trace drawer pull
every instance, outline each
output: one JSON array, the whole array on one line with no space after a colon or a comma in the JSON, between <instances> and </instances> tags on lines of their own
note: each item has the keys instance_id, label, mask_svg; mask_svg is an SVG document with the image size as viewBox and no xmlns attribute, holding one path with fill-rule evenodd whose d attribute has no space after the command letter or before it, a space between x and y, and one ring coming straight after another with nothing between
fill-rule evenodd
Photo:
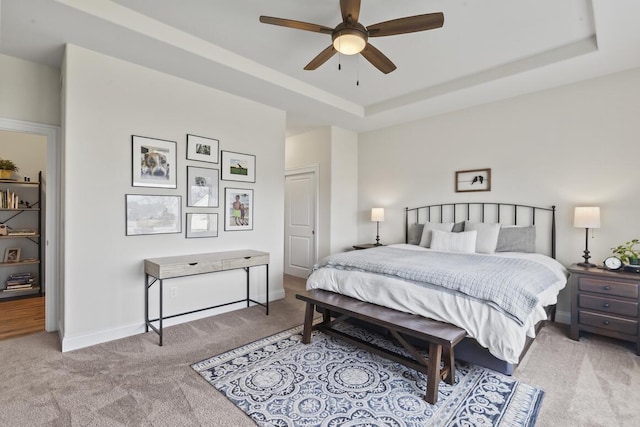
<instances>
[{"instance_id":1,"label":"drawer pull","mask_svg":"<svg viewBox=\"0 0 640 427\"><path fill-rule=\"evenodd\" d=\"M611 286L607 285L602 287L604 288L603 289L607 291L610 290L611 290Z\"/></svg>"},{"instance_id":2,"label":"drawer pull","mask_svg":"<svg viewBox=\"0 0 640 427\"><path fill-rule=\"evenodd\" d=\"M601 323L606 326L610 324L611 323L607 320L605 320Z\"/></svg>"},{"instance_id":3,"label":"drawer pull","mask_svg":"<svg viewBox=\"0 0 640 427\"><path fill-rule=\"evenodd\" d=\"M610 304L608 303L604 303L603 306L605 308L609 308L610 306Z\"/></svg>"},{"instance_id":4,"label":"drawer pull","mask_svg":"<svg viewBox=\"0 0 640 427\"><path fill-rule=\"evenodd\" d=\"M193 262L195 263L189 263L190 266L194 266L198 264L198 262Z\"/></svg>"},{"instance_id":5,"label":"drawer pull","mask_svg":"<svg viewBox=\"0 0 640 427\"><path fill-rule=\"evenodd\" d=\"M247 257L244 257L244 259L250 259L253 257L249 256L245 256Z\"/></svg>"}]
</instances>

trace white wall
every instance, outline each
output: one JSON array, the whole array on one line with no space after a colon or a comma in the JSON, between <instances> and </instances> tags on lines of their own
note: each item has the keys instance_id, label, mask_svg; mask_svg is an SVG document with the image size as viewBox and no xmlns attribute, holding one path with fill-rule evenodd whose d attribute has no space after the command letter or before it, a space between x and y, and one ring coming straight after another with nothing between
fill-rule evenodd
<instances>
[{"instance_id":1,"label":"white wall","mask_svg":"<svg viewBox=\"0 0 640 427\"><path fill-rule=\"evenodd\" d=\"M610 248L631 239L640 237L640 199L634 195L640 190L640 171L637 151L640 126L640 68L634 70L398 126L359 135L359 208L361 215L359 234L360 240L365 240L371 235L371 223L366 221L363 213L374 205L387 208L382 234L386 242L400 242L404 239L403 208L431 203L459 201L489 201L516 202L546 206L555 204L558 208L558 259L565 265L580 261L584 245L584 230L572 227L574 206L594 204L601 207L602 227L589 242L593 260L599 262L611 253ZM454 193L454 174L456 170L487 168L492 168L492 190L486 193ZM566 314L569 310L568 292L564 291L558 308Z\"/></svg>"},{"instance_id":2,"label":"white wall","mask_svg":"<svg viewBox=\"0 0 640 427\"><path fill-rule=\"evenodd\" d=\"M286 143L285 168L291 169L317 165L319 172L319 214L317 235L318 241L318 260L330 254L350 249L353 244L357 243L357 157L358 153L356 133L335 127L321 127L305 133L288 137Z\"/></svg>"},{"instance_id":3,"label":"white wall","mask_svg":"<svg viewBox=\"0 0 640 427\"><path fill-rule=\"evenodd\" d=\"M331 223L330 229L331 235L330 252L334 253L352 249L352 245L357 244L357 213L358 177L357 173L358 159L357 134L337 127L331 127L331 134Z\"/></svg>"},{"instance_id":4,"label":"white wall","mask_svg":"<svg viewBox=\"0 0 640 427\"><path fill-rule=\"evenodd\" d=\"M13 160L19 168L18 172L14 174L14 178L21 180L26 176L30 177L32 181L38 181L38 172L42 171L44 173L46 170L47 141L45 136L18 132L0 130L0 158Z\"/></svg>"},{"instance_id":5,"label":"white wall","mask_svg":"<svg viewBox=\"0 0 640 427\"><path fill-rule=\"evenodd\" d=\"M60 70L9 56L0 54L0 117L52 125L60 126Z\"/></svg>"},{"instance_id":6,"label":"white wall","mask_svg":"<svg viewBox=\"0 0 640 427\"><path fill-rule=\"evenodd\" d=\"M331 208L331 129L327 126L286 138L285 169L292 169L318 165L318 171L319 202L318 211L318 227L316 234L318 241L318 260L330 254L331 230L330 231L331 216L330 212Z\"/></svg>"},{"instance_id":7,"label":"white wall","mask_svg":"<svg viewBox=\"0 0 640 427\"><path fill-rule=\"evenodd\" d=\"M283 297L282 278L283 270L284 163L285 115L282 111L75 46L67 46L65 62L65 119L64 176L65 301L63 351L141 332L143 328L144 290L143 258L250 248L271 253L270 280L271 300ZM184 213L199 211L195 208L186 208L186 165L220 168L216 165L186 160L186 133L220 139L220 149L256 155L256 183L220 181L221 207L205 210L220 214L219 238L184 239ZM183 225L181 234L125 237L125 194L182 195ZM244 297L244 270L165 282L166 313L217 304ZM177 141L177 190L132 187L132 134ZM223 232L223 196L225 187L254 188L254 231ZM252 269L252 293L264 296L264 267ZM168 297L168 287L176 287L176 298ZM244 304L238 304L227 309L241 308ZM188 316L175 321L185 321L193 318Z\"/></svg>"}]
</instances>

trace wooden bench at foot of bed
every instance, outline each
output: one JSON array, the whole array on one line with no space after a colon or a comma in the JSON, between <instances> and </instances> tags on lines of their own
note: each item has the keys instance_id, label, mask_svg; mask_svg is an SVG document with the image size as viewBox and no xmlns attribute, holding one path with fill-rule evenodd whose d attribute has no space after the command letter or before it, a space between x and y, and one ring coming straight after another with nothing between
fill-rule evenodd
<instances>
[{"instance_id":1,"label":"wooden bench at foot of bed","mask_svg":"<svg viewBox=\"0 0 640 427\"><path fill-rule=\"evenodd\" d=\"M455 378L454 348L466 335L464 330L452 325L369 303L328 291L314 289L304 293L296 294L296 298L306 302L306 308L302 342L306 344L310 342L312 329L317 329L329 335L335 336L357 346L410 367L427 375L425 400L431 404L435 404L438 397L439 381L444 380L449 384L454 384ZM334 325L349 318L355 318L388 329L395 339L404 346L414 359L393 352L334 329ZM405 339L403 335L419 338L429 343L428 360L424 358L416 348ZM314 311L316 307L323 315L323 321L316 325L312 325ZM340 314L332 321L329 312ZM439 369L444 358L443 368Z\"/></svg>"}]
</instances>

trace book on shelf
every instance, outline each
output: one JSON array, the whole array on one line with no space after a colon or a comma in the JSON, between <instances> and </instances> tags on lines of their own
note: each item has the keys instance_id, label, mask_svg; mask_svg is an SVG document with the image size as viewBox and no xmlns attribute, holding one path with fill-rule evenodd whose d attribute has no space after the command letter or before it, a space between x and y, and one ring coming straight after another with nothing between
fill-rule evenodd
<instances>
[{"instance_id":1,"label":"book on shelf","mask_svg":"<svg viewBox=\"0 0 640 427\"><path fill-rule=\"evenodd\" d=\"M9 229L7 233L10 236L22 236L35 235L37 234L35 230L31 229L25 229Z\"/></svg>"},{"instance_id":2,"label":"book on shelf","mask_svg":"<svg viewBox=\"0 0 640 427\"><path fill-rule=\"evenodd\" d=\"M37 286L30 286L32 287L24 288L19 288L7 289L3 289L2 292L8 293L24 291L39 291L41 287Z\"/></svg>"},{"instance_id":3,"label":"book on shelf","mask_svg":"<svg viewBox=\"0 0 640 427\"><path fill-rule=\"evenodd\" d=\"M33 287L33 283L29 283L25 284L8 284L6 285L6 289L10 290L15 289L20 289L31 288Z\"/></svg>"}]
</instances>

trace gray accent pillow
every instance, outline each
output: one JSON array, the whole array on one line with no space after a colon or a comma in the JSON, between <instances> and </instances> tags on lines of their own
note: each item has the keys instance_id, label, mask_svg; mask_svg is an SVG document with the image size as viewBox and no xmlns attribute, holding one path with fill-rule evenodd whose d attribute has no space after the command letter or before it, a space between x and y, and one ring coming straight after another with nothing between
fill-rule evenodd
<instances>
[{"instance_id":1,"label":"gray accent pillow","mask_svg":"<svg viewBox=\"0 0 640 427\"><path fill-rule=\"evenodd\" d=\"M496 252L513 252L536 253L536 233L535 226L502 226L499 233Z\"/></svg>"},{"instance_id":2,"label":"gray accent pillow","mask_svg":"<svg viewBox=\"0 0 640 427\"><path fill-rule=\"evenodd\" d=\"M420 243L421 237L423 232L424 224L420 224L416 223L417 224L411 224L409 227L408 234L407 238L408 238L407 242L408 244L417 245Z\"/></svg>"},{"instance_id":3,"label":"gray accent pillow","mask_svg":"<svg viewBox=\"0 0 640 427\"><path fill-rule=\"evenodd\" d=\"M477 230L476 249L476 253L484 253L491 254L496 252L496 250L499 232L501 227L499 223L482 223L465 221L465 232L468 231Z\"/></svg>"},{"instance_id":4,"label":"gray accent pillow","mask_svg":"<svg viewBox=\"0 0 640 427\"><path fill-rule=\"evenodd\" d=\"M451 231L456 233L465 231L464 225L465 227L465 222L463 221L461 222L454 223L453 229Z\"/></svg>"}]
</instances>

